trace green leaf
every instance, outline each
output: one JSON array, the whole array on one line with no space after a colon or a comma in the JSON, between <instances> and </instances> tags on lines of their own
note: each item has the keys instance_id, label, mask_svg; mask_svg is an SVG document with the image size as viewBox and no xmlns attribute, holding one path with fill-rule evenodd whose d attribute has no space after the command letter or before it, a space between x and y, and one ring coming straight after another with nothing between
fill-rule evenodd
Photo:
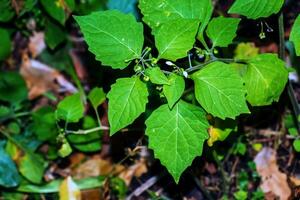
<instances>
[{"instance_id":1,"label":"green leaf","mask_svg":"<svg viewBox=\"0 0 300 200\"><path fill-rule=\"evenodd\" d=\"M200 26L199 33L203 32L211 17L213 9L211 0L139 0L139 7L143 15L143 21L150 27L155 31L161 25L173 20L178 19L196 19L200 22ZM168 32L172 32L174 27L173 28Z\"/></svg>"},{"instance_id":2,"label":"green leaf","mask_svg":"<svg viewBox=\"0 0 300 200\"><path fill-rule=\"evenodd\" d=\"M55 140L58 133L56 122L55 115L53 108L47 106L39 109L32 114L33 123L32 128L33 131L39 140L44 141L52 140L53 141Z\"/></svg>"},{"instance_id":3,"label":"green leaf","mask_svg":"<svg viewBox=\"0 0 300 200\"><path fill-rule=\"evenodd\" d=\"M24 182L17 188L17 192L18 191L26 193L40 193L38 194L45 193L55 193L59 192L59 188L63 180L61 179L57 179L59 180L54 180L46 184L40 185L35 185L28 183ZM96 176L98 177L93 177L85 178L78 180L74 180L75 182L81 190L88 189L98 188L102 186L104 186L103 185L105 178L104 176Z\"/></svg>"},{"instance_id":4,"label":"green leaf","mask_svg":"<svg viewBox=\"0 0 300 200\"><path fill-rule=\"evenodd\" d=\"M117 79L116 83L112 86L110 91L107 95L109 100L108 113L108 117L110 125L110 134L112 135L121 129L132 123L139 115L145 111L148 100L148 92L146 84L141 81L139 77L136 76L131 78L123 78Z\"/></svg>"},{"instance_id":5,"label":"green leaf","mask_svg":"<svg viewBox=\"0 0 300 200\"><path fill-rule=\"evenodd\" d=\"M69 143L65 138L63 142L63 143L58 151L58 155L63 158L68 156L72 153L72 149Z\"/></svg>"},{"instance_id":6,"label":"green leaf","mask_svg":"<svg viewBox=\"0 0 300 200\"><path fill-rule=\"evenodd\" d=\"M20 17L26 13L27 12L29 12L33 9L37 2L37 0L25 0L24 4L22 8L21 12L20 12L18 17Z\"/></svg>"},{"instance_id":7,"label":"green leaf","mask_svg":"<svg viewBox=\"0 0 300 200\"><path fill-rule=\"evenodd\" d=\"M256 47L254 43L239 43L236 48L234 52L234 59L246 60L254 57L258 55L259 51L259 48Z\"/></svg>"},{"instance_id":8,"label":"green leaf","mask_svg":"<svg viewBox=\"0 0 300 200\"><path fill-rule=\"evenodd\" d=\"M139 16L136 5L137 4L137 0L110 0L107 2L107 6L109 10L118 10L126 14L130 13L137 17Z\"/></svg>"},{"instance_id":9,"label":"green leaf","mask_svg":"<svg viewBox=\"0 0 300 200\"><path fill-rule=\"evenodd\" d=\"M15 11L13 9L11 5L11 1L9 0L0 0L0 22L7 22L11 20L14 16L15 15Z\"/></svg>"},{"instance_id":10,"label":"green leaf","mask_svg":"<svg viewBox=\"0 0 300 200\"><path fill-rule=\"evenodd\" d=\"M243 142L238 142L236 145L234 151L233 149L233 154L238 155L236 154L245 155L247 151L247 147L246 144L242 143Z\"/></svg>"},{"instance_id":11,"label":"green leaf","mask_svg":"<svg viewBox=\"0 0 300 200\"><path fill-rule=\"evenodd\" d=\"M243 80L236 71L236 70L229 65L221 62L213 62L201 70L193 74L192 78L195 82L195 92L196 98L202 107L209 113L213 115L222 119L229 118L233 119L237 116L243 113L250 113L246 103L246 97L245 99L246 91L243 85Z\"/></svg>"},{"instance_id":12,"label":"green leaf","mask_svg":"<svg viewBox=\"0 0 300 200\"><path fill-rule=\"evenodd\" d=\"M75 4L74 0L63 0L65 1L57 0L50 0L52 1L46 0L41 0L40 2L46 11L50 16L61 24L64 25L70 13L69 12L73 10L75 6Z\"/></svg>"},{"instance_id":13,"label":"green leaf","mask_svg":"<svg viewBox=\"0 0 300 200\"><path fill-rule=\"evenodd\" d=\"M200 108L191 104L189 104L181 100L176 104L172 110L169 109L168 105L163 105L154 111L146 121L146 134L149 138L149 148L154 149L154 154L169 171L177 183L178 183L181 174L192 162L196 156L201 156L204 142L208 137L207 131L208 125L205 112Z\"/></svg>"},{"instance_id":14,"label":"green leaf","mask_svg":"<svg viewBox=\"0 0 300 200\"><path fill-rule=\"evenodd\" d=\"M78 4L76 4L76 13L79 15L86 15L91 13L92 12L106 10L107 8L107 4L106 6L107 0L88 0L90 1L85 1L81 2Z\"/></svg>"},{"instance_id":15,"label":"green leaf","mask_svg":"<svg viewBox=\"0 0 300 200\"><path fill-rule=\"evenodd\" d=\"M193 46L199 25L199 21L195 20L183 19L175 19L177 20L170 21L166 24L162 25L155 34L155 43L159 53L158 59L162 59L162 58L170 60L175 61L180 58L186 57L188 52Z\"/></svg>"},{"instance_id":16,"label":"green leaf","mask_svg":"<svg viewBox=\"0 0 300 200\"><path fill-rule=\"evenodd\" d=\"M146 75L149 76L151 82L155 84L161 84L159 85L169 84L169 80L168 79L165 75L161 70L159 67L153 67L151 68L147 68L145 72Z\"/></svg>"},{"instance_id":17,"label":"green leaf","mask_svg":"<svg viewBox=\"0 0 300 200\"><path fill-rule=\"evenodd\" d=\"M110 11L105 11L95 12L89 15L80 17L81 16L76 16L75 19L79 25L91 52L96 55L96 59L102 62L103 65L107 65L113 68L118 69L116 68L123 69L127 66L129 61L136 58L140 58L144 40L143 35L143 26L141 23L137 23L134 17L128 14L124 14L120 12L115 10Z\"/></svg>"},{"instance_id":18,"label":"green leaf","mask_svg":"<svg viewBox=\"0 0 300 200\"><path fill-rule=\"evenodd\" d=\"M283 5L284 1L285 0L236 0L228 12L228 13L233 14L238 14L246 16L248 18L253 19L257 19L263 17L269 17L270 15L278 13Z\"/></svg>"},{"instance_id":19,"label":"green leaf","mask_svg":"<svg viewBox=\"0 0 300 200\"><path fill-rule=\"evenodd\" d=\"M16 122L11 122L7 125L6 129L7 127L7 131L8 131L12 134L17 134L15 135L20 134L21 130L20 125Z\"/></svg>"},{"instance_id":20,"label":"green leaf","mask_svg":"<svg viewBox=\"0 0 300 200\"><path fill-rule=\"evenodd\" d=\"M94 141L96 140L100 141L101 140L102 132L100 131L96 131L98 132L94 132L87 134L69 134L67 137L70 143L75 144L89 143Z\"/></svg>"},{"instance_id":21,"label":"green leaf","mask_svg":"<svg viewBox=\"0 0 300 200\"><path fill-rule=\"evenodd\" d=\"M248 198L248 192L243 190L240 190L234 193L234 198L237 200L247 200Z\"/></svg>"},{"instance_id":22,"label":"green leaf","mask_svg":"<svg viewBox=\"0 0 300 200\"><path fill-rule=\"evenodd\" d=\"M169 81L169 85L163 85L163 92L168 102L169 108L172 108L176 102L180 99L184 91L185 87L185 82L183 77L173 73L168 77Z\"/></svg>"},{"instance_id":23,"label":"green leaf","mask_svg":"<svg viewBox=\"0 0 300 200\"><path fill-rule=\"evenodd\" d=\"M243 78L244 78L245 84L247 91L247 98L248 102L253 106L259 106L270 105L274 101L278 101L280 96L284 89L288 79L288 71L286 70L285 63L281 60L274 54L261 54L251 59L248 63L248 67L246 73Z\"/></svg>"},{"instance_id":24,"label":"green leaf","mask_svg":"<svg viewBox=\"0 0 300 200\"><path fill-rule=\"evenodd\" d=\"M208 146L213 146L213 144L217 141L224 141L229 135L231 133L234 131L237 131L237 123L236 121L231 119L221 120L215 117L213 125L209 128L209 133L210 137L208 141L207 142Z\"/></svg>"},{"instance_id":25,"label":"green leaf","mask_svg":"<svg viewBox=\"0 0 300 200\"><path fill-rule=\"evenodd\" d=\"M1 146L0 148L0 174L2 174L0 178L0 185L6 187L14 187L18 185L20 181L20 177L15 164L12 160L7 154Z\"/></svg>"},{"instance_id":26,"label":"green leaf","mask_svg":"<svg viewBox=\"0 0 300 200\"><path fill-rule=\"evenodd\" d=\"M94 132L86 134L68 134L67 137L68 141L70 142L72 146L80 151L85 152L93 152L98 151L101 149L102 145L101 143L102 131L98 131ZM85 129L89 129L93 128L97 126L97 122L91 117L89 116L85 116L83 120L83 128Z\"/></svg>"},{"instance_id":27,"label":"green leaf","mask_svg":"<svg viewBox=\"0 0 300 200\"><path fill-rule=\"evenodd\" d=\"M95 140L97 141L88 142L90 143L75 144L71 145L75 148L80 151L83 152L89 153L90 152L96 152L101 150L102 144L100 140Z\"/></svg>"},{"instance_id":28,"label":"green leaf","mask_svg":"<svg viewBox=\"0 0 300 200\"><path fill-rule=\"evenodd\" d=\"M11 41L9 32L5 29L0 28L0 42L1 46L0 51L0 61L5 60L9 55L11 51Z\"/></svg>"},{"instance_id":29,"label":"green leaf","mask_svg":"<svg viewBox=\"0 0 300 200\"><path fill-rule=\"evenodd\" d=\"M20 74L15 72L1 72L0 75L0 100L6 101L12 103L12 104L16 104L22 101L27 99L27 88L24 80Z\"/></svg>"},{"instance_id":30,"label":"green leaf","mask_svg":"<svg viewBox=\"0 0 300 200\"><path fill-rule=\"evenodd\" d=\"M290 34L290 42L291 40L294 44L296 51L296 55L299 56L300 56L300 16L299 14L295 21Z\"/></svg>"},{"instance_id":31,"label":"green leaf","mask_svg":"<svg viewBox=\"0 0 300 200\"><path fill-rule=\"evenodd\" d=\"M9 108L10 107L8 107L1 105L0 106L0 118L4 118L10 115L12 112Z\"/></svg>"},{"instance_id":32,"label":"green leaf","mask_svg":"<svg viewBox=\"0 0 300 200\"><path fill-rule=\"evenodd\" d=\"M62 27L57 24L54 23L49 20L47 20L46 24L45 37L45 41L48 46L53 50L54 49L60 44L65 41L66 37L66 34Z\"/></svg>"},{"instance_id":33,"label":"green leaf","mask_svg":"<svg viewBox=\"0 0 300 200\"><path fill-rule=\"evenodd\" d=\"M43 157L37 154L34 154L30 152L31 153L25 153L25 155L19 159L19 169L21 174L30 181L36 184L40 184L42 180L44 173L45 167L46 169L47 164L44 160Z\"/></svg>"},{"instance_id":34,"label":"green leaf","mask_svg":"<svg viewBox=\"0 0 300 200\"><path fill-rule=\"evenodd\" d=\"M104 102L106 98L106 94L104 92L102 88L100 88L96 87L92 89L88 95L88 98L92 105L95 110L97 109L99 105L100 105Z\"/></svg>"},{"instance_id":35,"label":"green leaf","mask_svg":"<svg viewBox=\"0 0 300 200\"><path fill-rule=\"evenodd\" d=\"M72 74L74 70L72 61L69 55L69 52L71 48L70 44L68 44L62 48L56 48L55 51L53 51L46 49L39 55L39 60L41 60L41 62L51 66L53 66L53 68L57 69L60 71L65 71L69 74L71 75Z\"/></svg>"},{"instance_id":36,"label":"green leaf","mask_svg":"<svg viewBox=\"0 0 300 200\"><path fill-rule=\"evenodd\" d=\"M84 113L84 106L82 102L81 97L79 93L77 93L67 97L60 102L57 107L56 114L56 118L59 119L65 120L67 122L77 122L83 117Z\"/></svg>"},{"instance_id":37,"label":"green leaf","mask_svg":"<svg viewBox=\"0 0 300 200\"><path fill-rule=\"evenodd\" d=\"M240 20L239 18L234 18L216 17L218 18L213 18L208 25L206 32L208 36L212 41L213 43L213 47L226 47L230 44L231 44L233 40L236 36L236 31L237 31Z\"/></svg>"},{"instance_id":38,"label":"green leaf","mask_svg":"<svg viewBox=\"0 0 300 200\"><path fill-rule=\"evenodd\" d=\"M294 139L293 146L296 152L300 152L300 140L299 139L296 139L295 141Z\"/></svg>"}]
</instances>

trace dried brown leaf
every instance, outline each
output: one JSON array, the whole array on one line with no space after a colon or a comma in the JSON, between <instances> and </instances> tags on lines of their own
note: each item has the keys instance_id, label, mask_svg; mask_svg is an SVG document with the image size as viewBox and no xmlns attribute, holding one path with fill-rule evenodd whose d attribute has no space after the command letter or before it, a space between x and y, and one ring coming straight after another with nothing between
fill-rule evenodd
<instances>
[{"instance_id":1,"label":"dried brown leaf","mask_svg":"<svg viewBox=\"0 0 300 200\"><path fill-rule=\"evenodd\" d=\"M264 193L269 194L267 193L272 193L277 196L280 200L288 200L291 195L291 190L288 184L286 174L280 172L276 161L276 151L270 148L266 147L264 147L256 156L254 160L256 164L256 168L258 173L261 177L261 188Z\"/></svg>"},{"instance_id":2,"label":"dried brown leaf","mask_svg":"<svg viewBox=\"0 0 300 200\"><path fill-rule=\"evenodd\" d=\"M129 167L119 164L114 164L112 163L108 160L104 160L100 157L96 157L92 159L87 160L78 166L78 167L73 170L72 174L75 179L80 179L89 177L93 177L103 175L116 175L123 179L127 185L129 185L133 177L139 177L147 171L146 161L143 159L136 161L133 165L127 166Z\"/></svg>"},{"instance_id":3,"label":"dried brown leaf","mask_svg":"<svg viewBox=\"0 0 300 200\"><path fill-rule=\"evenodd\" d=\"M73 93L77 91L77 90L73 85L73 84L68 81L56 70L44 64L39 61L33 59L29 59L27 55L24 55L23 58L20 73L23 77L26 83L29 90L29 99L33 99L42 95L46 92L48 91L52 91L57 93L60 92L68 92Z\"/></svg>"},{"instance_id":4,"label":"dried brown leaf","mask_svg":"<svg viewBox=\"0 0 300 200\"><path fill-rule=\"evenodd\" d=\"M34 32L32 36L29 39L28 49L32 56L32 58L36 58L46 47L45 41L44 38L44 32Z\"/></svg>"}]
</instances>

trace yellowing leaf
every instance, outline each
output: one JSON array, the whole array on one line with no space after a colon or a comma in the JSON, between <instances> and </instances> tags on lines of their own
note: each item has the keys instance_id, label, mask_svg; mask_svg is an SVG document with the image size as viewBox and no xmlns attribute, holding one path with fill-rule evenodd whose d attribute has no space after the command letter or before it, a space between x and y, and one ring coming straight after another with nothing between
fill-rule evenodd
<instances>
[{"instance_id":1,"label":"yellowing leaf","mask_svg":"<svg viewBox=\"0 0 300 200\"><path fill-rule=\"evenodd\" d=\"M230 133L237 130L237 128L236 121L234 120L229 119L223 120L216 118L215 117L213 126L210 126L209 131L210 138L209 138L207 142L208 146L213 146L214 142L219 141L223 141L228 137Z\"/></svg>"},{"instance_id":2,"label":"yellowing leaf","mask_svg":"<svg viewBox=\"0 0 300 200\"><path fill-rule=\"evenodd\" d=\"M254 43L239 43L234 52L235 54L234 58L237 59L249 59L254 57L257 56L259 52L259 48L256 47Z\"/></svg>"},{"instance_id":3,"label":"yellowing leaf","mask_svg":"<svg viewBox=\"0 0 300 200\"><path fill-rule=\"evenodd\" d=\"M78 187L75 182L74 182L70 176L69 176L62 182L59 188L59 194L60 200L81 200L81 193Z\"/></svg>"}]
</instances>

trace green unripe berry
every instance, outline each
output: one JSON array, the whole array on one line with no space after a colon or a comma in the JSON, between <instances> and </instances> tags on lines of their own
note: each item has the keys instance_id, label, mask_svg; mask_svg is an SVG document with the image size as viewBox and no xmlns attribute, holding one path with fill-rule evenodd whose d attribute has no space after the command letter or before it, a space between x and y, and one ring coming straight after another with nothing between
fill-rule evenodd
<instances>
[{"instance_id":1,"label":"green unripe berry","mask_svg":"<svg viewBox=\"0 0 300 200\"><path fill-rule=\"evenodd\" d=\"M149 76L144 76L143 79L146 83L147 82L150 80Z\"/></svg>"},{"instance_id":2,"label":"green unripe berry","mask_svg":"<svg viewBox=\"0 0 300 200\"><path fill-rule=\"evenodd\" d=\"M137 72L141 72L142 70L142 66L140 65L138 65L134 67L134 71Z\"/></svg>"}]
</instances>

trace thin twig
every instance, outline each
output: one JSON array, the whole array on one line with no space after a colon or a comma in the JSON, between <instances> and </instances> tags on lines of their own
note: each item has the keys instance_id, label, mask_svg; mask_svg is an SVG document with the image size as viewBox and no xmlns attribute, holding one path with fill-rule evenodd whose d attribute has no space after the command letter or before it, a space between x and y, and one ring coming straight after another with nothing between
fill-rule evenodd
<instances>
[{"instance_id":1,"label":"thin twig","mask_svg":"<svg viewBox=\"0 0 300 200\"><path fill-rule=\"evenodd\" d=\"M197 177L193 176L193 179L198 188L199 188L205 197L209 200L214 200L214 199L211 195L207 190L208 189L204 187L202 183Z\"/></svg>"},{"instance_id":2,"label":"thin twig","mask_svg":"<svg viewBox=\"0 0 300 200\"><path fill-rule=\"evenodd\" d=\"M33 113L29 112L19 112L21 113L17 113L13 114L15 113L9 115L2 118L0 118L0 123L2 123L8 120L17 118L31 115Z\"/></svg>"},{"instance_id":3,"label":"thin twig","mask_svg":"<svg viewBox=\"0 0 300 200\"><path fill-rule=\"evenodd\" d=\"M130 200L134 197L136 197L140 196L140 195L151 187L159 180L164 176L165 176L165 174L161 174L163 175L155 176L149 179L135 190L126 198L126 200Z\"/></svg>"},{"instance_id":4,"label":"thin twig","mask_svg":"<svg viewBox=\"0 0 300 200\"><path fill-rule=\"evenodd\" d=\"M83 130L74 131L70 130L65 130L65 133L68 134L87 134L98 131L103 130L108 130L111 128L104 126L98 126L100 127L91 128L93 129Z\"/></svg>"}]
</instances>

